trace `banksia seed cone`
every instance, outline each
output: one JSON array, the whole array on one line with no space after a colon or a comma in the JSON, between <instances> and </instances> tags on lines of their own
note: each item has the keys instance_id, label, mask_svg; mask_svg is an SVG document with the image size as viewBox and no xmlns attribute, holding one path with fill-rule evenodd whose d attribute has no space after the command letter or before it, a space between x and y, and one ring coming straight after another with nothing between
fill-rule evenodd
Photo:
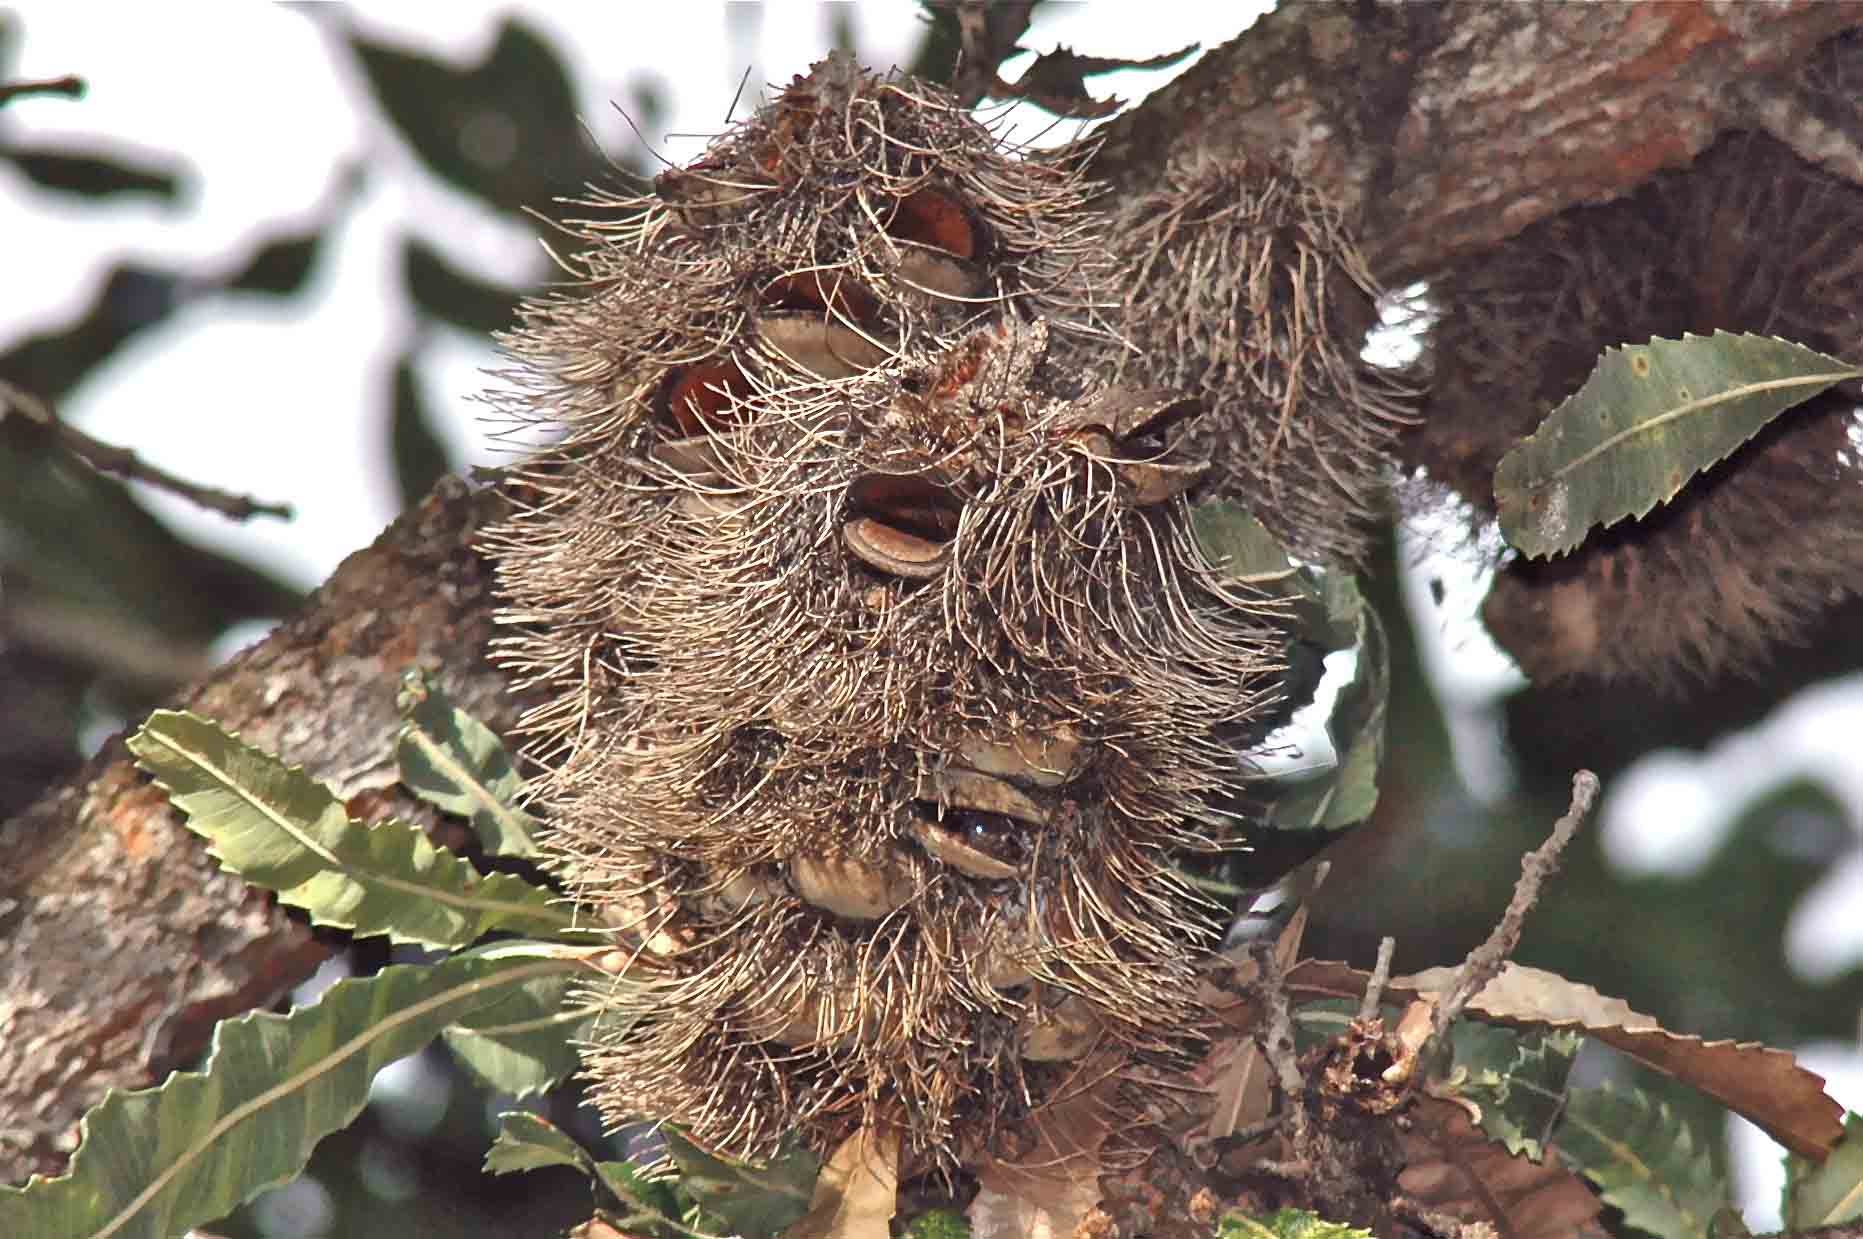
<instances>
[{"instance_id":1,"label":"banksia seed cone","mask_svg":"<svg viewBox=\"0 0 1863 1239\"><path fill-rule=\"evenodd\" d=\"M1166 867L1166 851L1233 845L1239 829L1227 812L1280 676L1273 613L1229 592L1196 545L1181 496L1202 474L1167 439L1196 409L1171 394L1109 386L1082 366L1096 332L1104 245L1077 169L1010 158L938 92L827 61L646 199L613 201L626 220L588 226L581 295L533 305L512 344L526 387L510 413L561 434L516 488L526 505L492 540L517 633L502 646L505 665L550 697L527 721L555 860L576 896L638 955L635 973L605 998L613 1017L586 1058L606 1114L672 1120L725 1153L766 1154L788 1130L824 1147L863 1123L899 1128L920 1157L947 1164L986 1152L1002 1124L1054 1099L1088 1054L1131 1062L1180 1053L1200 1027L1191 964L1216 927Z\"/></svg>"},{"instance_id":2,"label":"banksia seed cone","mask_svg":"<svg viewBox=\"0 0 1863 1239\"><path fill-rule=\"evenodd\" d=\"M1460 494L1483 519L1493 514L1492 473L1501 456L1583 383L1606 346L1722 329L1780 335L1851 361L1863 360L1863 190L1804 163L1785 146L1761 135L1732 135L1683 170L1664 173L1617 203L1566 211L1431 282L1441 314L1429 337L1435 372L1425 423L1405 442L1406 461ZM1841 387L1780 416L1767 429L1647 516L1597 531L1577 550L1554 560L1515 559L1500 570L1482 612L1488 628L1534 680L1575 675L1642 680L1666 687L1760 667L1770 646L1800 637L1829 607L1863 588L1863 465L1858 461L1855 392Z\"/></svg>"},{"instance_id":3,"label":"banksia seed cone","mask_svg":"<svg viewBox=\"0 0 1863 1239\"><path fill-rule=\"evenodd\" d=\"M1368 526L1385 510L1392 440L1403 423L1410 392L1359 357L1367 330L1376 322L1377 289L1342 212L1321 191L1262 161L1202 159L1168 169L1159 187L1120 206L1112 232L1124 268L1123 334L1133 347L1120 368L1121 380L1173 387L1200 396L1210 411L1193 432L1188 446L1213 461L1208 493L1241 503L1297 554L1317 561L1358 562L1365 553Z\"/></svg>"}]
</instances>

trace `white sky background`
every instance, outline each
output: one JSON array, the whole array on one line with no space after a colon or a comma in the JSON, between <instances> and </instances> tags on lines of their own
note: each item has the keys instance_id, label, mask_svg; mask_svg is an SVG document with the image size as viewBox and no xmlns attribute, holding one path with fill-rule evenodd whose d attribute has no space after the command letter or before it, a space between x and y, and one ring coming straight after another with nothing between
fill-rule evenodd
<instances>
[{"instance_id":1,"label":"white sky background","mask_svg":"<svg viewBox=\"0 0 1863 1239\"><path fill-rule=\"evenodd\" d=\"M353 21L368 35L467 64L484 54L508 12L534 25L566 58L589 130L611 155L638 149L618 110L642 78L655 82L669 113L653 141L670 160L688 160L722 123L748 64L750 84L738 114L757 101L759 83L786 82L830 46L830 13L815 3L767 3L758 14L699 3L520 5L462 2L315 12L240 4L109 6L42 2L26 6L16 77L84 76L90 89L83 101L29 97L7 106L4 125L31 144L192 164L175 207L132 195L100 204L42 190L0 165L0 343L65 325L86 310L110 264L130 258L214 277L241 269L260 245L318 217L349 167L364 163L370 175L300 296L234 295L201 300L132 340L71 395L61 414L88 431L198 482L294 505L296 520L233 523L161 494L141 498L184 536L268 565L298 585L312 587L395 517L398 499L387 452L391 371L417 330L396 261L402 238L418 235L461 267L515 282L533 273L536 256L529 233L431 175L379 110L335 27ZM1854 738L1863 733L1863 685L1830 686L1707 756L1663 755L1633 770L1608 797L1603 830L1613 858L1630 867L1688 867L1713 850L1746 799L1792 772L1819 774L1859 813L1863 781ZM1257 5L1101 2L1042 6L1025 44L1141 59L1200 40L1206 49L1227 41L1251 21ZM1496 793L1497 741L1484 713L1513 675L1476 630L1443 620L1419 582L1456 564L1433 563L1413 575L1412 603L1472 787ZM499 461L471 402L495 358L485 341L430 327L417 356L424 394L458 466ZM1821 978L1863 959L1863 858L1808 897L1788 931L1794 966ZM908 61L921 37L916 5L890 0L854 7L856 46L874 68ZM1095 90L1136 99L1175 73L1103 76ZM1749 1188L1750 1221L1761 1225L1776 1201ZM1021 108L1018 132L1030 136L1051 123L1045 114ZM1863 1109L1863 1079L1851 1077L1846 1099Z\"/></svg>"}]
</instances>

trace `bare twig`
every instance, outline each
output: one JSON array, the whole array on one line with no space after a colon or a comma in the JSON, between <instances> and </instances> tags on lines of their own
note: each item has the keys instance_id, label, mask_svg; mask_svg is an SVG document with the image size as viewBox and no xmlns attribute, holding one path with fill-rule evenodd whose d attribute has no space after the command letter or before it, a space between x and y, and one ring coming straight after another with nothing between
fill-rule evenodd
<instances>
[{"instance_id":1,"label":"bare twig","mask_svg":"<svg viewBox=\"0 0 1863 1239\"><path fill-rule=\"evenodd\" d=\"M84 80L74 75L68 74L57 78L36 80L26 80L0 83L0 107L16 98L34 95L56 95L74 99L82 96L87 88Z\"/></svg>"},{"instance_id":2,"label":"bare twig","mask_svg":"<svg viewBox=\"0 0 1863 1239\"><path fill-rule=\"evenodd\" d=\"M1304 1157L1309 1147L1309 1124L1304 1101L1304 1082L1297 1060L1283 962L1273 944L1262 942L1250 950L1258 969L1258 982L1266 1014L1257 1038L1282 1094L1282 1103L1292 1125L1292 1146L1297 1158Z\"/></svg>"},{"instance_id":3,"label":"bare twig","mask_svg":"<svg viewBox=\"0 0 1863 1239\"><path fill-rule=\"evenodd\" d=\"M1388 984L1395 945L1394 937L1386 936L1381 940L1374 969L1366 987L1357 1015L1358 1019L1368 1021L1377 1015L1384 988Z\"/></svg>"},{"instance_id":4,"label":"bare twig","mask_svg":"<svg viewBox=\"0 0 1863 1239\"><path fill-rule=\"evenodd\" d=\"M53 434L64 448L100 472L155 486L241 522L259 514L289 520L293 514L289 504L266 502L184 480L142 460L130 449L104 443L61 421L45 400L0 379L0 418L16 411Z\"/></svg>"},{"instance_id":5,"label":"bare twig","mask_svg":"<svg viewBox=\"0 0 1863 1239\"><path fill-rule=\"evenodd\" d=\"M1600 788L1598 777L1586 769L1574 775L1571 801L1567 813L1556 822L1548 841L1522 859L1522 873L1503 917L1485 941L1468 954L1451 987L1437 1006L1432 1027L1432 1040L1439 1040L1465 1007L1499 973L1517 945L1525 919L1538 898L1543 882L1557 870L1558 858L1592 808Z\"/></svg>"}]
</instances>

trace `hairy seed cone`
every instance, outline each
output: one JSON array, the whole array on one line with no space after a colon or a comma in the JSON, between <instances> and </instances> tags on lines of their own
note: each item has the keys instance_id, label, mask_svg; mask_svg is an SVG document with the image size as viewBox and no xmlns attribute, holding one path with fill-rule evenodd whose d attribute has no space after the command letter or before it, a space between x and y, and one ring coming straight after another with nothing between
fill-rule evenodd
<instances>
[{"instance_id":1,"label":"hairy seed cone","mask_svg":"<svg viewBox=\"0 0 1863 1239\"><path fill-rule=\"evenodd\" d=\"M1077 170L1010 158L941 95L829 60L643 201L620 226L588 225L583 294L534 305L511 343L528 386L510 413L562 435L514 488L526 506L492 541L516 630L500 650L505 665L551 698L527 720L555 860L577 897L639 956L634 975L602 997L612 1013L587 1061L609 1117L671 1119L725 1153L765 1154L792 1129L823 1147L863 1122L901 1126L917 1155L947 1164L984 1153L1001 1124L1055 1099L1089 1054L1169 1061L1199 1032L1190 964L1214 926L1166 867L1166 850L1233 844L1237 827L1220 809L1247 774L1242 755L1280 681L1274 614L1224 586L1192 539L1182 494L1202 473L1166 437L1193 410L1165 394L1110 387L1082 366L1098 330L1104 244Z\"/></svg>"},{"instance_id":2,"label":"hairy seed cone","mask_svg":"<svg viewBox=\"0 0 1863 1239\"><path fill-rule=\"evenodd\" d=\"M1122 380L1158 384L1198 394L1210 409L1186 445L1213 461L1210 492L1245 505L1290 549L1315 560L1358 562L1365 552L1369 526L1385 512L1393 440L1413 395L1389 375L1361 361L1359 347L1376 318L1377 289L1345 218L1324 194L1285 171L1258 161L1201 160L1169 168L1159 187L1120 206L1112 234L1125 270L1122 330L1132 346L1119 370Z\"/></svg>"},{"instance_id":3,"label":"hairy seed cone","mask_svg":"<svg viewBox=\"0 0 1863 1239\"><path fill-rule=\"evenodd\" d=\"M1853 241L1863 227L1863 190L1819 171L1770 138L1743 134L1726 137L1689 168L1660 175L1633 194L1609 205L1569 210L1432 282L1432 297L1443 309L1429 339L1435 373L1425 424L1404 444L1407 462L1460 494L1484 520L1493 514L1492 475L1500 457L1586 379L1606 346L1722 329L1780 335L1855 362L1863 357L1863 258ZM1779 417L1767 429L1648 516L1596 532L1575 552L1551 561L1516 560L1500 570L1483 609L1484 622L1532 678L1544 681L1575 674L1637 680L1672 689L1724 673L1757 671L1771 645L1800 637L1830 606L1863 589L1863 465L1859 462L1854 392L1841 387Z\"/></svg>"}]
</instances>

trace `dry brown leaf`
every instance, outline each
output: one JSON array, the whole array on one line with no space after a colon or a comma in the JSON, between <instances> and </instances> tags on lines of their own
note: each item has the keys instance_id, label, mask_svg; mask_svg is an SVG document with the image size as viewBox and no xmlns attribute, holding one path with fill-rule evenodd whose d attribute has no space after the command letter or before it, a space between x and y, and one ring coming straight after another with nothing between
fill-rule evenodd
<instances>
[{"instance_id":1,"label":"dry brown leaf","mask_svg":"<svg viewBox=\"0 0 1863 1239\"><path fill-rule=\"evenodd\" d=\"M977 1174L981 1190L967 1214L974 1239L1067 1239L1100 1201L1101 1150L1111 1132L1111 1103L1119 1085L1122 1060L1116 1052L1098 1051L1082 1061L1074 1076L1083 1085L1033 1117L1030 1122L1036 1136L1035 1148L1015 1161L996 1161Z\"/></svg>"},{"instance_id":2,"label":"dry brown leaf","mask_svg":"<svg viewBox=\"0 0 1863 1239\"><path fill-rule=\"evenodd\" d=\"M1205 1134L1208 1139L1224 1139L1241 1128L1266 1118L1272 1101L1267 1061L1259 1046L1246 1036L1218 1040L1192 1075L1204 1084L1214 1099L1214 1110ZM1250 1012L1251 1005L1206 983L1208 1002L1227 1026L1245 1034L1252 1030L1258 1014ZM1275 953L1284 972L1293 966L1308 919L1307 904L1301 904L1277 938ZM1246 960L1238 964L1238 987L1253 981L1254 963Z\"/></svg>"},{"instance_id":3,"label":"dry brown leaf","mask_svg":"<svg viewBox=\"0 0 1863 1239\"><path fill-rule=\"evenodd\" d=\"M1421 1098L1410 1111L1413 1121L1401 1138L1406 1167L1399 1175L1398 1186L1417 1203L1467 1223L1486 1222L1511 1239L1603 1239L1608 1233L1596 1221L1602 1205L1579 1177L1566 1170L1555 1157L1539 1163L1511 1154L1484 1134L1458 1105L1433 1098Z\"/></svg>"},{"instance_id":4,"label":"dry brown leaf","mask_svg":"<svg viewBox=\"0 0 1863 1239\"><path fill-rule=\"evenodd\" d=\"M1637 1012L1621 999L1607 996L1589 986L1548 971L1507 962L1499 974L1478 993L1468 1008L1493 1018L1562 1026L1577 1024L1589 1029L1614 1028L1638 1031L1658 1030L1661 1024L1653 1017ZM1458 968L1436 967L1392 980L1393 988L1404 988L1426 998L1434 998L1452 988Z\"/></svg>"},{"instance_id":5,"label":"dry brown leaf","mask_svg":"<svg viewBox=\"0 0 1863 1239\"><path fill-rule=\"evenodd\" d=\"M1469 1013L1497 1023L1581 1030L1643 1063L1680 1079L1754 1123L1792 1152L1821 1161L1842 1136L1842 1106L1823 1091L1824 1079L1797 1064L1793 1054L1756 1043L1713 1042L1663 1029L1653 1017L1634 1011L1626 1003L1550 972L1510 964L1467 1007ZM1289 973L1290 992L1336 996L1361 995L1369 975L1341 963L1308 960ZM1385 996L1392 1001L1437 997L1449 984L1455 969L1437 968L1391 981Z\"/></svg>"},{"instance_id":6,"label":"dry brown leaf","mask_svg":"<svg viewBox=\"0 0 1863 1239\"><path fill-rule=\"evenodd\" d=\"M890 1239L890 1223L896 1211L900 1142L897 1131L880 1132L864 1127L842 1142L824 1163L816 1182L809 1212L783 1231L784 1239Z\"/></svg>"}]
</instances>

